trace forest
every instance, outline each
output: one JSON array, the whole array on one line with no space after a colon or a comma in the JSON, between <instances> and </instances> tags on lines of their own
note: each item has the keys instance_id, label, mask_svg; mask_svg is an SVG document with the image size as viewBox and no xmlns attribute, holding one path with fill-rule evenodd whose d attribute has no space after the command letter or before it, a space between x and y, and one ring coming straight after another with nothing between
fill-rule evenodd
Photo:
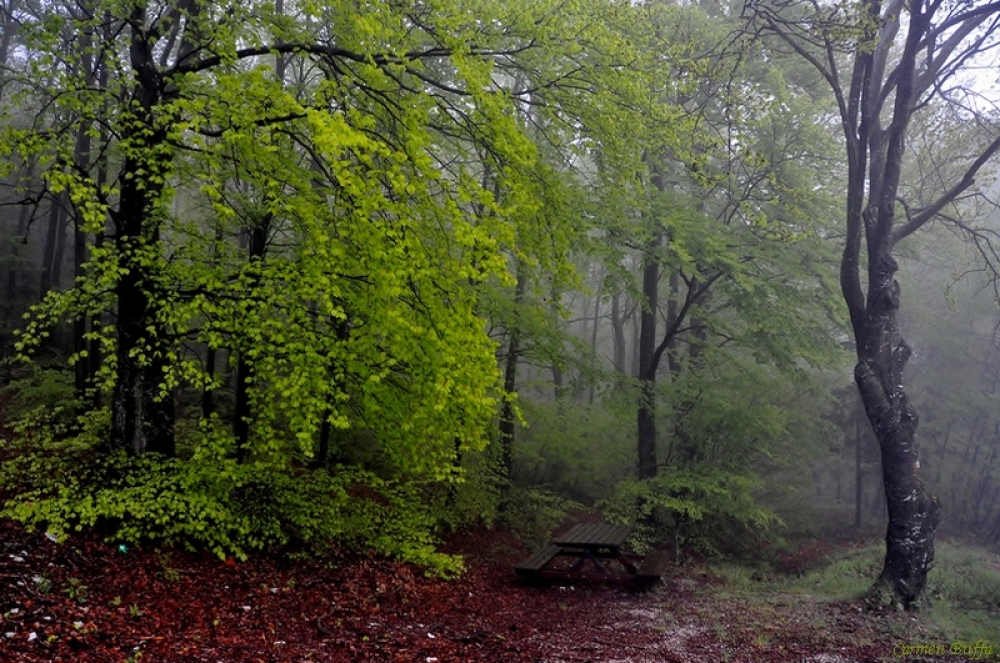
<instances>
[{"instance_id":1,"label":"forest","mask_svg":"<svg viewBox=\"0 0 1000 663\"><path fill-rule=\"evenodd\" d=\"M995 571L968 584L1000 590L1000 158L1000 3L977 0L277 0L209 3L202 0L0 0L0 535L6 565L30 545L103 565L127 592L126 575L152 563L160 580L171 574L171 554L227 572L292 557L327 578L331 562L407 580L407 592L503 593L531 603L530 589L496 583L507 556L482 587L483 551L467 542L506 541L514 558L580 517L630 525L634 551L667 550L679 576L705 573L725 585L778 573L859 576L860 623L924 611L957 595L933 579L969 550L983 556L957 566ZM53 579L11 567L21 586L0 604L0 655L14 642L99 652L86 626L42 639L17 617L53 589ZM592 660L508 649L477 634L482 659L461 650L420 650L425 660ZM88 589L68 571L59 594L75 611ZM340 660L294 654L226 654L233 660ZM342 660L415 660L409 643L393 657L357 650ZM866 546L863 572L827 565ZM172 649L151 660L217 660ZM329 638L334 631L327 611L315 627ZM53 649L15 660L60 660ZM995 595L975 608L996 615Z\"/></svg>"}]
</instances>

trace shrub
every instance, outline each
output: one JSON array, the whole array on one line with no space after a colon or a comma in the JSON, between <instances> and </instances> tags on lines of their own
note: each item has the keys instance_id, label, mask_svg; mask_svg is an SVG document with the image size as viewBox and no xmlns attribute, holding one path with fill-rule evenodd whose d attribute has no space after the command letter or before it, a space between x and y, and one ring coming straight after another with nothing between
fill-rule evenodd
<instances>
[{"instance_id":1,"label":"shrub","mask_svg":"<svg viewBox=\"0 0 1000 663\"><path fill-rule=\"evenodd\" d=\"M341 466L328 471L262 464L244 464L213 454L196 454L189 460L98 452L99 431L108 423L106 411L85 421L83 434L59 440L44 427L33 429L25 423L14 440L3 442L7 459L0 468L0 480L13 491L0 514L45 530L60 539L75 531L96 527L112 541L131 544L162 543L192 550L207 549L222 558L230 556L243 559L251 552L272 550L293 544L320 551L333 542L347 545L354 549L370 549L387 556L424 565L433 572L451 574L461 571L461 560L435 552L433 534L435 519L418 485L381 479L358 468Z\"/></svg>"},{"instance_id":2,"label":"shrub","mask_svg":"<svg viewBox=\"0 0 1000 663\"><path fill-rule=\"evenodd\" d=\"M708 556L745 553L756 549L761 536L781 521L771 510L757 503L753 495L758 483L754 477L707 468L703 470L667 471L654 478L642 481L631 479L621 482L614 497L598 505L609 520L633 525L637 529L633 540L638 549L647 548L671 539L678 548L684 548Z\"/></svg>"}]
</instances>

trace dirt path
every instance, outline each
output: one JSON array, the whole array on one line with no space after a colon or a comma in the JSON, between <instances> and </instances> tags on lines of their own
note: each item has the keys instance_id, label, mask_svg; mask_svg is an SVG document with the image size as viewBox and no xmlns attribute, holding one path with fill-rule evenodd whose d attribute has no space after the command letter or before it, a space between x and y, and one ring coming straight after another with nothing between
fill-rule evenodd
<instances>
[{"instance_id":1,"label":"dirt path","mask_svg":"<svg viewBox=\"0 0 1000 663\"><path fill-rule=\"evenodd\" d=\"M564 662L799 661L815 663L891 660L895 644L920 642L926 635L920 624L905 616L870 617L854 605L821 603L802 596L767 592L732 593L716 578L694 569L671 570L662 586L642 595L611 587L530 587L517 582L510 563L522 552L514 544L483 540L484 552L470 557L470 572L455 582L425 577L412 567L373 559L345 560L339 567L286 559L258 559L242 564L208 557L148 550L124 550L89 539L58 546L39 534L30 535L8 521L0 521L0 661L21 662L297 662L301 661L542 662Z\"/></svg>"}]
</instances>

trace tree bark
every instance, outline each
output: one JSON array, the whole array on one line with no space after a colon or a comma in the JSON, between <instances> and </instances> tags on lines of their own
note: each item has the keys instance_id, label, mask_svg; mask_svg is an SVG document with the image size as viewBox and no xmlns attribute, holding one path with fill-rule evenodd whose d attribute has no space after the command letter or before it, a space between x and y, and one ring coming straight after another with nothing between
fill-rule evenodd
<instances>
[{"instance_id":1,"label":"tree bark","mask_svg":"<svg viewBox=\"0 0 1000 663\"><path fill-rule=\"evenodd\" d=\"M513 450L516 432L516 418L514 413L512 397L516 394L517 384L517 365L521 351L519 326L517 322L508 331L509 340L504 375L504 392L505 396L501 411L499 426L499 436L501 451L501 460L505 478L509 481L512 476L513 466ZM518 264L517 269L514 302L515 309L519 309L523 302L526 289L526 279L523 266Z\"/></svg>"},{"instance_id":2,"label":"tree bark","mask_svg":"<svg viewBox=\"0 0 1000 663\"><path fill-rule=\"evenodd\" d=\"M129 56L135 79L131 105L132 125L123 129L123 141L130 146L122 163L118 209L111 214L115 230L114 241L122 274L116 284L117 313L116 376L112 396L112 418L109 444L114 449L122 449L138 454L149 451L172 455L174 450L172 394L161 398L160 388L163 366L151 359L159 343L157 337L166 333L157 321L154 289L155 279L145 253L159 251L154 204L160 193L166 165L154 154L166 137L163 130L154 126L152 111L161 99L160 78L156 70L149 38L141 29L145 24L145 10L137 6L133 11L129 21L131 32Z\"/></svg>"},{"instance_id":3,"label":"tree bark","mask_svg":"<svg viewBox=\"0 0 1000 663\"><path fill-rule=\"evenodd\" d=\"M613 361L615 369L620 375L626 375L626 343L624 326L625 318L621 310L621 301L622 293L616 290L611 299L611 320L613 332Z\"/></svg>"},{"instance_id":4,"label":"tree bark","mask_svg":"<svg viewBox=\"0 0 1000 663\"><path fill-rule=\"evenodd\" d=\"M637 417L637 443L638 477L641 480L655 477L657 472L656 445L657 441L655 415L656 417L656 375L658 366L656 360L656 321L658 306L658 288L660 275L659 252L663 237L658 233L650 242L644 257L643 278L643 293L645 301L640 317L639 356L639 371L638 375L640 390Z\"/></svg>"},{"instance_id":5,"label":"tree bark","mask_svg":"<svg viewBox=\"0 0 1000 663\"><path fill-rule=\"evenodd\" d=\"M882 570L870 594L872 599L895 604L908 609L916 608L923 601L927 575L934 561L934 535L941 515L938 499L928 491L921 476L916 440L918 418L902 385L902 372L912 352L900 333L897 322L900 286L894 277L897 267L896 261L885 252L875 266L864 325L858 350L859 360L855 368L855 377L867 415L879 440L880 445L888 520L886 535L886 553Z\"/></svg>"},{"instance_id":6,"label":"tree bark","mask_svg":"<svg viewBox=\"0 0 1000 663\"><path fill-rule=\"evenodd\" d=\"M237 360L235 405L233 425L233 429L236 445L236 460L241 463L245 461L249 452L249 437L252 414L250 403L250 393L256 380L254 369L245 352L241 351ZM271 221L270 215L266 215L254 223L249 232L248 262L253 263L261 263L266 256L268 235ZM251 281L251 291L259 286L259 277L255 276Z\"/></svg>"}]
</instances>

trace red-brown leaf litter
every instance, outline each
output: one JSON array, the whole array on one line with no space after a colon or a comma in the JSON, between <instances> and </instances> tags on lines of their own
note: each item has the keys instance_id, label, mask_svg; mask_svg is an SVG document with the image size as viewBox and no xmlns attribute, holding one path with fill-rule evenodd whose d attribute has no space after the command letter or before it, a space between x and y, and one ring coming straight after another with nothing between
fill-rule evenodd
<instances>
[{"instance_id":1,"label":"red-brown leaf litter","mask_svg":"<svg viewBox=\"0 0 1000 663\"><path fill-rule=\"evenodd\" d=\"M880 636L878 621L851 604L805 604L782 598L763 604L718 594L719 580L697 568L671 568L660 585L647 593L599 583L527 585L520 582L511 568L529 550L506 532L477 531L457 536L448 546L466 556L468 572L455 581L428 577L413 566L372 558L344 559L337 563L288 557L255 557L244 563L181 552L122 548L85 535L60 545L4 519L0 524L0 662L203 662L398 661L432 663L496 662L808 661L819 663L890 660L893 642Z\"/></svg>"}]
</instances>

